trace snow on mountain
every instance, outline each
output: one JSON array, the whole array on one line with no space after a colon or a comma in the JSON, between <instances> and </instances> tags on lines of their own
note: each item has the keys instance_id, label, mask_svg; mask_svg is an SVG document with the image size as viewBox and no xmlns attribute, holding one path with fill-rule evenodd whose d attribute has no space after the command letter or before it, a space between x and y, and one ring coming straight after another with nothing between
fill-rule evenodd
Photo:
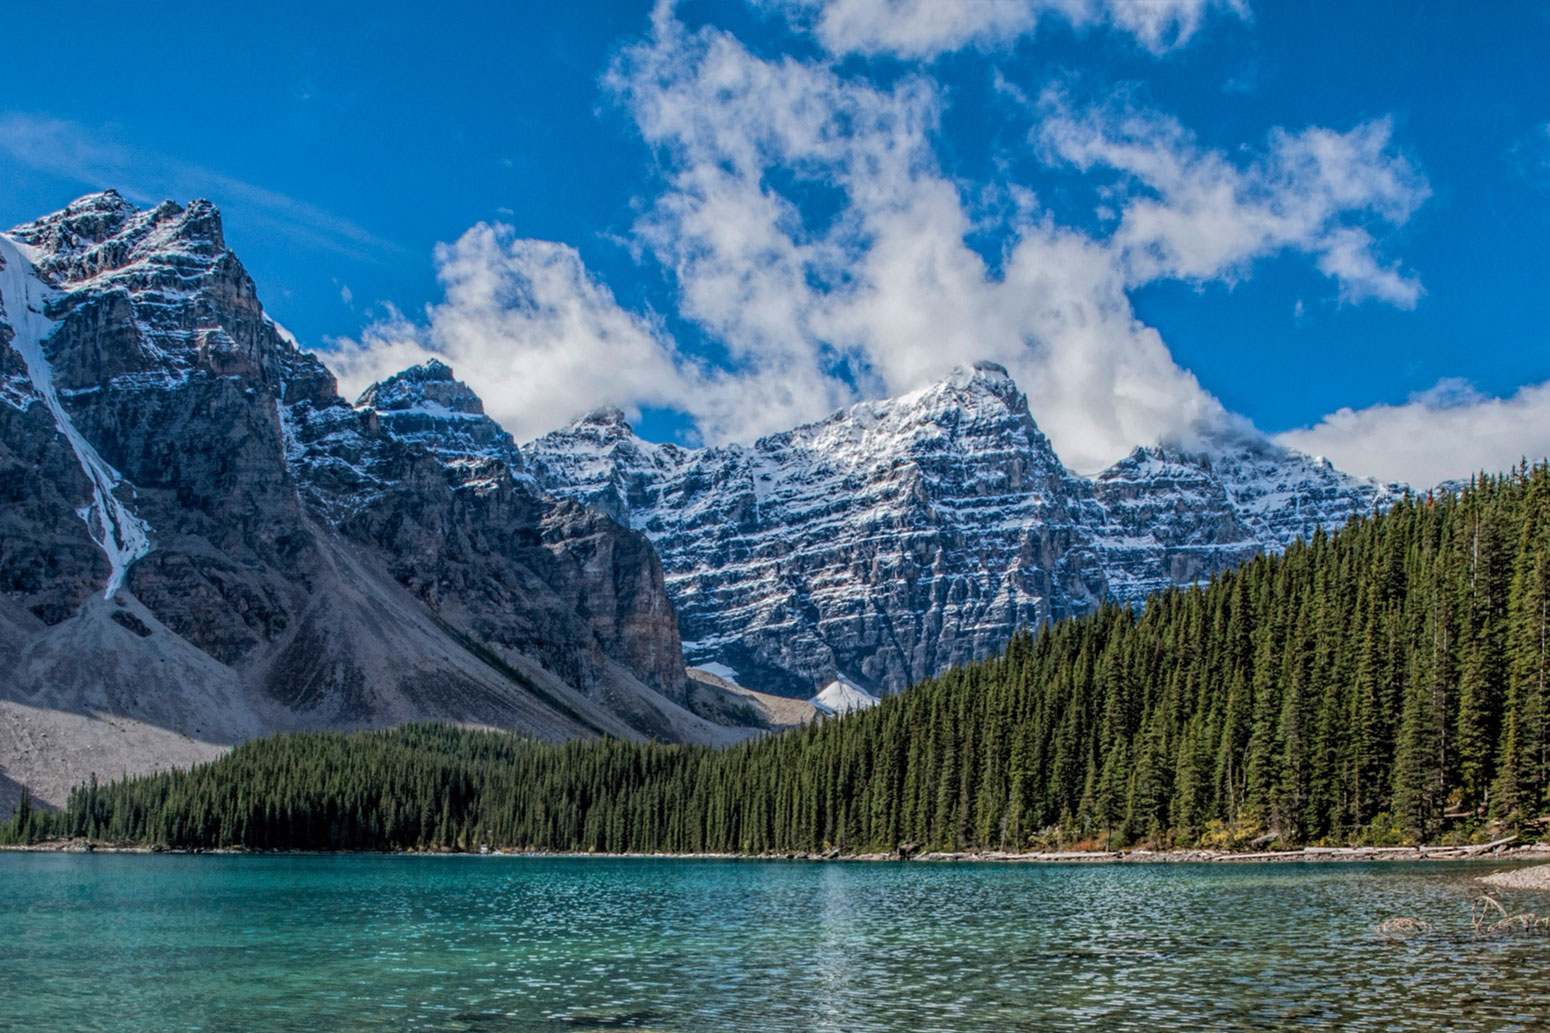
<instances>
[{"instance_id":1,"label":"snow on mountain","mask_svg":"<svg viewBox=\"0 0 1550 1033\"><path fill-rule=\"evenodd\" d=\"M1259 441L1225 436L1203 448L1144 447L1090 480L1067 471L1028 411L1026 400L1003 367L983 362L957 369L942 382L897 398L855 405L817 422L747 444L693 449L638 440L618 409L601 409L524 447L528 468L545 488L601 510L650 536L661 555L690 663L728 665L751 687L803 697L847 670L859 684L883 693L998 649L1017 629L1085 612L1106 598L1135 603L1159 588L1198 581L1252 556L1391 502L1400 490L1351 477L1309 457Z\"/></svg>"},{"instance_id":2,"label":"snow on mountain","mask_svg":"<svg viewBox=\"0 0 1550 1033\"><path fill-rule=\"evenodd\" d=\"M1189 450L1168 446L1139 448L1092 480L1107 517L1106 526L1096 529L1112 596L1131 603L1170 585L1194 583L1263 551L1279 551L1295 540L1310 538L1316 528L1335 529L1352 517L1387 507L1403 495L1403 488L1346 475L1323 460L1240 434L1225 435Z\"/></svg>"},{"instance_id":3,"label":"snow on mountain","mask_svg":"<svg viewBox=\"0 0 1550 1033\"><path fill-rule=\"evenodd\" d=\"M1386 509L1405 494L1404 486L1353 477L1337 469L1326 459L1313 457L1260 439L1220 444L1205 460L1226 489L1236 510L1267 549L1283 548L1294 540L1310 538L1316 528L1337 527L1351 516Z\"/></svg>"},{"instance_id":4,"label":"snow on mountain","mask_svg":"<svg viewBox=\"0 0 1550 1033\"><path fill-rule=\"evenodd\" d=\"M487 458L500 460L512 473L531 483L531 478L525 474L521 452L511 435L485 414L482 400L463 382L456 380L451 367L433 359L369 386L355 403L356 409L374 409L384 429L402 442L416 444L450 462L474 463Z\"/></svg>"},{"instance_id":5,"label":"snow on mountain","mask_svg":"<svg viewBox=\"0 0 1550 1033\"><path fill-rule=\"evenodd\" d=\"M841 715L875 706L881 702L878 698L842 676L832 681L808 701L812 705L823 713L834 715Z\"/></svg>"},{"instance_id":6,"label":"snow on mountain","mask_svg":"<svg viewBox=\"0 0 1550 1033\"><path fill-rule=\"evenodd\" d=\"M731 683L737 684L738 674L735 670L723 664L710 662L698 669Z\"/></svg>"},{"instance_id":7,"label":"snow on mountain","mask_svg":"<svg viewBox=\"0 0 1550 1033\"><path fill-rule=\"evenodd\" d=\"M1003 369L987 362L904 397L855 405L824 420L745 445L692 449L639 441L617 410L598 410L524 448L530 470L546 488L595 507L648 534L662 558L691 664L717 662L736 669L749 686L803 698L845 669L861 684L890 690L998 648L1017 627L1086 611L1105 593L1100 558L1083 529L1103 518L1088 484L1065 469L1027 411L1026 401Z\"/></svg>"},{"instance_id":8,"label":"snow on mountain","mask_svg":"<svg viewBox=\"0 0 1550 1033\"><path fill-rule=\"evenodd\" d=\"M1105 511L1105 520L1094 528L1095 541L1102 552L1108 593L1116 599L1133 602L1170 585L1190 583L1257 554L1264 547L1236 511L1224 486L1211 472L1208 461L1160 447L1138 449L1093 479L1094 490Z\"/></svg>"},{"instance_id":9,"label":"snow on mountain","mask_svg":"<svg viewBox=\"0 0 1550 1033\"><path fill-rule=\"evenodd\" d=\"M150 551L149 529L115 494L123 479L96 451L75 426L59 398L42 341L59 326L44 314L44 308L58 294L38 277L31 261L38 251L0 234L0 312L12 330L11 347L23 358L32 395L45 403L60 434L66 439L91 484L92 501L78 511L94 541L103 549L111 568L103 596L109 597L122 586L129 565ZM19 409L30 401L23 392L14 392L15 397L6 400Z\"/></svg>"},{"instance_id":10,"label":"snow on mountain","mask_svg":"<svg viewBox=\"0 0 1550 1033\"><path fill-rule=\"evenodd\" d=\"M352 407L332 398L319 401L305 394L279 407L284 426L286 455L311 503L337 525L397 492L403 472L398 451L408 449L433 455L440 461L449 480L461 490L487 491L508 487L535 498L543 494L525 469L522 454L510 434L485 414L482 402L445 364L434 359L368 386ZM383 449L389 440L399 449Z\"/></svg>"},{"instance_id":11,"label":"snow on mountain","mask_svg":"<svg viewBox=\"0 0 1550 1033\"><path fill-rule=\"evenodd\" d=\"M424 714L428 700L464 699L464 687L518 677L490 667L451 681L425 674L466 653L445 628L580 690L576 704L594 726L673 738L697 733L668 704L684 699L682 657L749 687L802 699L840 679L878 695L999 649L1016 630L1197 579L1393 500L1397 489L1352 479L1320 461L1255 440L1228 436L1202 446L1142 448L1092 479L1065 468L1004 368L983 362L905 396L860 404L756 443L694 449L639 440L619 410L602 408L520 450L446 365L433 361L373 384L353 405L339 397L328 371L269 320L207 201L140 210L109 191L9 232L0 283L0 471L25 487L26 503L0 510L0 579L6 598L50 629L65 625L104 584L143 607L136 619L210 658L246 689L313 711ZM436 620L411 634L377 631L384 601L403 624ZM545 712L542 728L570 728L574 719Z\"/></svg>"},{"instance_id":12,"label":"snow on mountain","mask_svg":"<svg viewBox=\"0 0 1550 1033\"><path fill-rule=\"evenodd\" d=\"M375 384L358 405L339 397L332 374L265 315L255 284L225 242L219 213L205 200L140 209L109 190L0 236L0 485L0 750L0 797L24 780L54 803L91 771L136 772L211 756L233 743L284 729L369 727L439 719L521 730L553 740L588 735L719 742L748 733L691 714L676 619L651 542L586 507L539 490L514 443L444 364L427 363Z\"/></svg>"}]
</instances>

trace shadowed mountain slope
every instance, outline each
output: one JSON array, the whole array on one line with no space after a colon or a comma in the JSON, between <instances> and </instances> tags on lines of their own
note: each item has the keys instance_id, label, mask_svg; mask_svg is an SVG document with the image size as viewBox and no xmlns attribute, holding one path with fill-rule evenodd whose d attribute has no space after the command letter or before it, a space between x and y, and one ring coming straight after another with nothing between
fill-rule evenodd
<instances>
[{"instance_id":1,"label":"shadowed mountain slope","mask_svg":"<svg viewBox=\"0 0 1550 1033\"><path fill-rule=\"evenodd\" d=\"M356 406L339 397L331 374L265 316L252 281L224 242L219 214L205 201L140 210L109 191L0 236L0 702L0 770L56 801L69 781L196 760L250 736L287 729L381 726L430 717L516 729L553 739L598 735L718 741L738 734L690 715L676 618L650 541L589 508L544 493L524 471L519 450L445 366L421 367L373 387Z\"/></svg>"}]
</instances>

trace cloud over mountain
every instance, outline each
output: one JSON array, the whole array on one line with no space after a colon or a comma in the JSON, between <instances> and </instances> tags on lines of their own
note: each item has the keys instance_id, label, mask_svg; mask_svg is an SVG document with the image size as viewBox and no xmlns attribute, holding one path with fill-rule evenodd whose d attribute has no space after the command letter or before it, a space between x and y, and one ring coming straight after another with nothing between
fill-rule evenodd
<instances>
[{"instance_id":1,"label":"cloud over mountain","mask_svg":"<svg viewBox=\"0 0 1550 1033\"><path fill-rule=\"evenodd\" d=\"M969 25L952 36L930 5L856 2L790 7L830 55L763 55L714 25L692 30L660 4L647 37L619 53L604 82L655 154L658 175L629 241L676 286L676 313L668 320L625 309L571 248L482 224L436 254L447 297L421 320L395 315L343 346L334 360L347 381L361 383L431 353L453 362L519 438L534 436L599 403L679 409L706 441L744 440L823 415L857 398L902 393L930 382L958 363L988 358L1008 367L1028 392L1034 413L1063 456L1078 469L1097 469L1144 441L1191 441L1202 428L1239 422L1173 358L1159 333L1137 317L1129 291L1155 280L1236 282L1269 254L1300 254L1335 281L1343 298L1414 306L1420 282L1381 252L1375 234L1406 219L1429 193L1425 179L1393 144L1391 124L1381 118L1346 129L1275 130L1257 151L1229 154L1209 148L1166 114L1137 109L1075 107L1051 91L1023 111L1035 156L1102 189L1111 219L1056 209L1013 181L964 182L942 166L938 130L952 99L926 66L890 76L843 56L847 52L925 55L991 34L1021 32L1046 12L1131 33L1150 51L1188 38L1204 15L1210 4L971 4ZM716 343L717 361L680 350L669 330L675 318ZM973 244L988 222L1001 244L996 256ZM989 192L1003 201L989 217L978 200ZM893 36L866 35L886 21Z\"/></svg>"}]
</instances>

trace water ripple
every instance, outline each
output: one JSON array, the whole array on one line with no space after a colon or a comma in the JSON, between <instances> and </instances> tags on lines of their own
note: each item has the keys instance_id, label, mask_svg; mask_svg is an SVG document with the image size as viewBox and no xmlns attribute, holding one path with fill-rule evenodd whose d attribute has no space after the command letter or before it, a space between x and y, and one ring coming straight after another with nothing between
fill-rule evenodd
<instances>
[{"instance_id":1,"label":"water ripple","mask_svg":"<svg viewBox=\"0 0 1550 1033\"><path fill-rule=\"evenodd\" d=\"M0 1029L162 1030L434 1030L517 1033L605 1030L893 1033L904 1031L1157 1029L1410 1031L1546 1029L1550 957L1545 938L1476 938L1469 919L1476 869L1461 865L1069 866L887 865L539 858L53 856L0 854L0 984L9 988ZM1403 938L1379 933L1379 925L1395 917L1414 919Z\"/></svg>"}]
</instances>

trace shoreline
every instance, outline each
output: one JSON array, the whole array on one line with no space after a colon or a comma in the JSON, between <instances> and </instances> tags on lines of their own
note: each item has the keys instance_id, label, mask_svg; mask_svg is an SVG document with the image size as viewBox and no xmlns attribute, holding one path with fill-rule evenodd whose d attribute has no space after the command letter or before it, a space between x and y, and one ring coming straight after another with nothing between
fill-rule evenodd
<instances>
[{"instance_id":1,"label":"shoreline","mask_svg":"<svg viewBox=\"0 0 1550 1033\"><path fill-rule=\"evenodd\" d=\"M1479 877L1479 882L1495 887L1513 890L1526 890L1550 892L1550 864L1541 864L1536 866L1509 869L1489 875Z\"/></svg>"},{"instance_id":2,"label":"shoreline","mask_svg":"<svg viewBox=\"0 0 1550 1033\"><path fill-rule=\"evenodd\" d=\"M237 848L196 849L114 845L78 840L53 840L30 844L0 845L0 852L30 853L255 856L380 856L598 859L725 860L867 863L1117 864L1234 863L1325 863L1391 861L1550 862L1550 841L1514 845L1511 839L1484 844L1453 847L1308 847L1296 850L1252 852L1196 849L1157 851L1142 849L1119 851L959 851L824 853L789 852L758 854L719 852L687 853L613 853L490 848L468 851L340 851L318 850L265 851Z\"/></svg>"}]
</instances>

